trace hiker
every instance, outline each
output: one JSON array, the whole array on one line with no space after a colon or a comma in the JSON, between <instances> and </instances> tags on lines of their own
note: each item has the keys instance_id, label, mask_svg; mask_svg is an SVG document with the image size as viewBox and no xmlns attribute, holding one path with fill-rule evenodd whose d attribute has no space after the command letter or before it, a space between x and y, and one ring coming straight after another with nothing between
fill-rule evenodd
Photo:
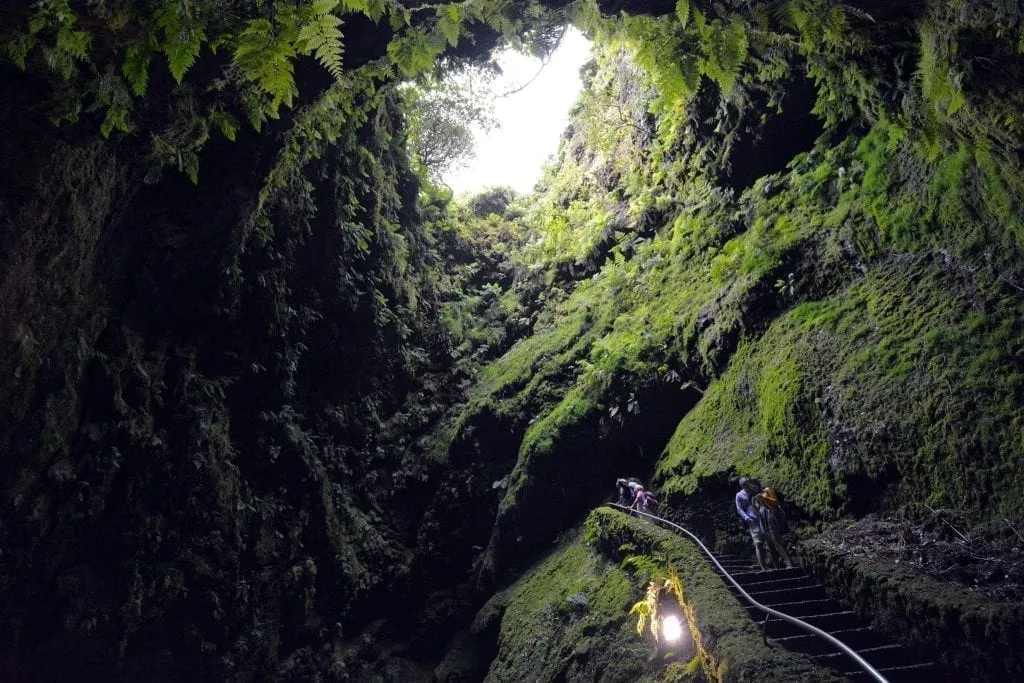
<instances>
[{"instance_id":1,"label":"hiker","mask_svg":"<svg viewBox=\"0 0 1024 683\"><path fill-rule=\"evenodd\" d=\"M758 524L765 544L770 556L777 554L785 563L786 568L792 568L793 564L782 540L782 536L784 525L784 516L776 493L770 488L765 488L751 499L752 505L755 509L758 519ZM772 565L777 566L773 556L771 560Z\"/></svg>"},{"instance_id":2,"label":"hiker","mask_svg":"<svg viewBox=\"0 0 1024 683\"><path fill-rule=\"evenodd\" d=\"M643 488L638 479L632 478L626 479L621 477L616 481L619 497L617 504L628 507L632 507L635 501L637 490Z\"/></svg>"},{"instance_id":3,"label":"hiker","mask_svg":"<svg viewBox=\"0 0 1024 683\"><path fill-rule=\"evenodd\" d=\"M755 547L755 551L758 564L762 571L766 569L762 556L763 535L761 529L757 512L754 508L752 502L753 497L759 494L760 488L755 481L747 477L740 477L739 482L741 488L735 497L735 507L740 517L747 527Z\"/></svg>"},{"instance_id":4,"label":"hiker","mask_svg":"<svg viewBox=\"0 0 1024 683\"><path fill-rule=\"evenodd\" d=\"M647 490L640 486L636 490L635 500L631 508L632 509L652 515L657 515L658 509L658 502L653 492Z\"/></svg>"}]
</instances>

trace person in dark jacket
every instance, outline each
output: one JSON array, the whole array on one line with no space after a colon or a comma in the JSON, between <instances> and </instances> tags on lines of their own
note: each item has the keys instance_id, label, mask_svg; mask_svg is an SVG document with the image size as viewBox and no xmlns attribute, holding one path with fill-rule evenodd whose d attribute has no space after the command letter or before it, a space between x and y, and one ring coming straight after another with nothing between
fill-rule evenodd
<instances>
[{"instance_id":1,"label":"person in dark jacket","mask_svg":"<svg viewBox=\"0 0 1024 683\"><path fill-rule=\"evenodd\" d=\"M637 491L643 488L639 480L632 478L627 479L623 478L619 478L616 482L618 493L618 504L627 507L632 507L636 499Z\"/></svg>"}]
</instances>

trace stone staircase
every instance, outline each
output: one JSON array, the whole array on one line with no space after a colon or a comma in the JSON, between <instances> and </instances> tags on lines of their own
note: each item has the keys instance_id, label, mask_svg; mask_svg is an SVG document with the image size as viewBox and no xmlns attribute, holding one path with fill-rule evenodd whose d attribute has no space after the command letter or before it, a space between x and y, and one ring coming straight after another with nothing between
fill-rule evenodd
<instances>
[{"instance_id":1,"label":"stone staircase","mask_svg":"<svg viewBox=\"0 0 1024 683\"><path fill-rule=\"evenodd\" d=\"M761 571L748 560L732 556L718 556L719 562L753 599L766 606L800 619L829 633L854 650L891 682L926 681L930 682L951 680L950 675L936 663L915 656L865 623L843 604L828 597L822 585L800 568ZM784 620L771 616L764 631L768 641L779 645L790 651L807 654L819 663L854 681L874 681L857 663L826 640ZM723 578L726 584L746 608L752 619L763 625L766 613L749 605L732 584Z\"/></svg>"}]
</instances>

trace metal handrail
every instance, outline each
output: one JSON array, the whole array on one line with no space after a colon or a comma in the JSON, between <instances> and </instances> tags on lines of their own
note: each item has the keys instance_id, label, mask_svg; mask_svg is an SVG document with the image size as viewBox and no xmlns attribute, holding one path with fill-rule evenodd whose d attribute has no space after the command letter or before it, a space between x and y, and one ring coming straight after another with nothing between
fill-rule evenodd
<instances>
[{"instance_id":1,"label":"metal handrail","mask_svg":"<svg viewBox=\"0 0 1024 683\"><path fill-rule=\"evenodd\" d=\"M823 630L811 624L767 606L763 605L750 596L744 589L718 561L712 552L690 531L670 521L654 515L627 507L616 503L607 503L611 506L627 512L644 516L667 525L684 534L697 544L718 569L733 585L750 604L767 614L772 615L823 638L836 647L851 658L878 683L889 683L887 679L855 651L837 638Z\"/></svg>"}]
</instances>

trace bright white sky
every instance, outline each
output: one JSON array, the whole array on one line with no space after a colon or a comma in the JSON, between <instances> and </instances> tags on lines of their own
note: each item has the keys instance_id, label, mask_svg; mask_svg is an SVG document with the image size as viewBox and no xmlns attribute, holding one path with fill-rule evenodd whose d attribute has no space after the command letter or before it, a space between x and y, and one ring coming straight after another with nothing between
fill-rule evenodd
<instances>
[{"instance_id":1,"label":"bright white sky","mask_svg":"<svg viewBox=\"0 0 1024 683\"><path fill-rule=\"evenodd\" d=\"M590 58L591 48L589 41L574 27L570 27L561 44L537 79L521 92L496 100L495 114L499 127L486 134L476 130L477 155L466 167L445 174L444 180L457 194L477 192L487 186L507 185L522 193L530 192L539 179L542 166L549 156L556 152L560 137L568 123L568 111L582 89L578 70ZM502 78L496 79L494 87L497 93L507 92L529 81L540 70L541 61L509 50L498 55L497 59L503 70Z\"/></svg>"}]
</instances>

